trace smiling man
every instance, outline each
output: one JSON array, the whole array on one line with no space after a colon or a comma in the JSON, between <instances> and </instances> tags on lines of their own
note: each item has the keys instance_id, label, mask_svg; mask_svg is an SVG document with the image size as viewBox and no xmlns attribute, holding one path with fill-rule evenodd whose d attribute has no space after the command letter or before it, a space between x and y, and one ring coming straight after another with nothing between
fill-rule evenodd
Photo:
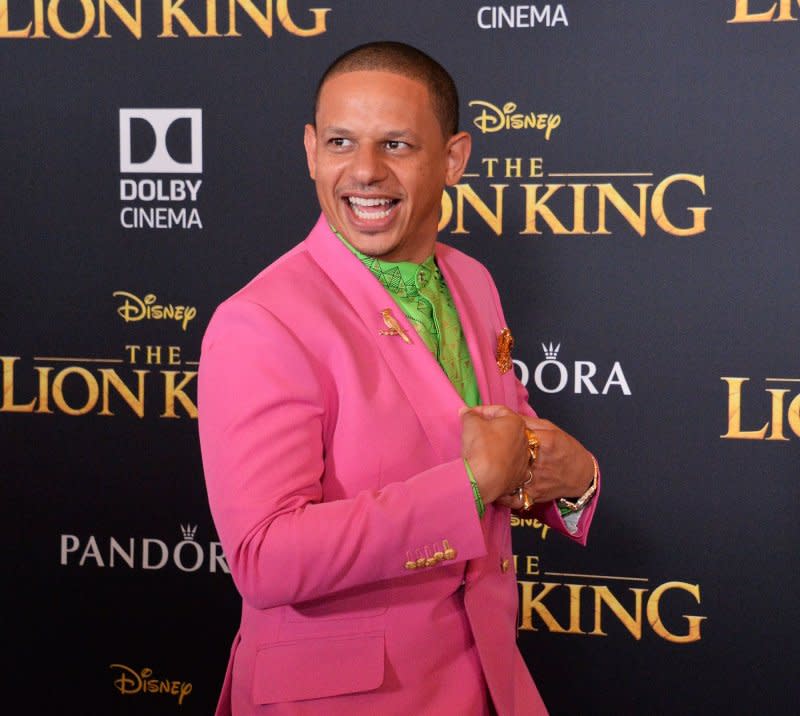
<instances>
[{"instance_id":1,"label":"smiling man","mask_svg":"<svg viewBox=\"0 0 800 716\"><path fill-rule=\"evenodd\" d=\"M311 177L315 180L319 200L325 216L360 252L386 260L421 263L433 253L440 213L442 187L456 183L463 172L470 152L470 137L465 133L448 133L432 110L427 87L415 79L387 71L355 70L330 74L320 89L316 106L316 124L306 126L305 143Z\"/></svg>"},{"instance_id":2,"label":"smiling man","mask_svg":"<svg viewBox=\"0 0 800 716\"><path fill-rule=\"evenodd\" d=\"M305 126L304 149L323 213L309 236L217 308L204 337L199 372L199 429L210 508L243 604L217 714L437 714L538 714L547 712L516 646L517 590L511 548L509 509L522 510L584 544L598 493L598 464L579 442L549 422L536 417L510 365L510 336L493 282L482 265L436 240L442 191L459 180L469 159L471 137L458 129L458 95L450 75L428 55L401 43L380 42L357 47L335 60L322 77L316 95L314 123Z\"/></svg>"}]
</instances>

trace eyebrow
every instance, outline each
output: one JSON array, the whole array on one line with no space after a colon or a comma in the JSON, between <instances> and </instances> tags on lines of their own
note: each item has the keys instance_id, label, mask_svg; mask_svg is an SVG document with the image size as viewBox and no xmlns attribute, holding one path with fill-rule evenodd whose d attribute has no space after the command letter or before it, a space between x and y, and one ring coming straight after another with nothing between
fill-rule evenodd
<instances>
[{"instance_id":1,"label":"eyebrow","mask_svg":"<svg viewBox=\"0 0 800 716\"><path fill-rule=\"evenodd\" d=\"M342 127L332 126L329 126L322 128L322 131L326 133L340 135L350 135L351 131L347 129Z\"/></svg>"},{"instance_id":2,"label":"eyebrow","mask_svg":"<svg viewBox=\"0 0 800 716\"><path fill-rule=\"evenodd\" d=\"M389 131L382 135L384 139L390 140L403 139L410 139L416 141L418 138L416 133L411 128ZM327 126L322 129L322 132L329 135L335 135L348 137L353 134L352 130L344 127L334 126Z\"/></svg>"},{"instance_id":3,"label":"eyebrow","mask_svg":"<svg viewBox=\"0 0 800 716\"><path fill-rule=\"evenodd\" d=\"M409 129L404 129L402 130L398 130L387 132L385 136L388 139L409 138L414 139L416 138L416 134L413 130Z\"/></svg>"}]
</instances>

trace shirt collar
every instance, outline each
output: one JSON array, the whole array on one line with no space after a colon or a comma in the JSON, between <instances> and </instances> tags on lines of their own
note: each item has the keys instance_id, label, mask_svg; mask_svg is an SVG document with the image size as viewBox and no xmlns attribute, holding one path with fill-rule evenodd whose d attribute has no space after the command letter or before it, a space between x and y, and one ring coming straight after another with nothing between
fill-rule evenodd
<instances>
[{"instance_id":1,"label":"shirt collar","mask_svg":"<svg viewBox=\"0 0 800 716\"><path fill-rule=\"evenodd\" d=\"M433 253L421 264L410 262L390 262L363 254L346 240L343 235L331 227L332 231L342 242L371 272L389 292L396 296L403 297L413 297L419 294L420 289L424 288L439 272ZM432 285L436 287L436 282Z\"/></svg>"}]
</instances>

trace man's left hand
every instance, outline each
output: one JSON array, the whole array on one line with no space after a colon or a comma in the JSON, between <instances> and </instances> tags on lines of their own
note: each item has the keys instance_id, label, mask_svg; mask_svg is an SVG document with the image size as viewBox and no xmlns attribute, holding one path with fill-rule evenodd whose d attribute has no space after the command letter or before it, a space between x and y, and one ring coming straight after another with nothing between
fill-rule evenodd
<instances>
[{"instance_id":1,"label":"man's left hand","mask_svg":"<svg viewBox=\"0 0 800 716\"><path fill-rule=\"evenodd\" d=\"M532 468L533 480L523 488L534 503L541 503L562 497L573 498L580 496L589 488L593 478L594 466L591 455L576 439L548 420L523 416L527 429L534 431L539 441L537 456ZM498 503L514 509L519 509L522 502L516 493L499 498Z\"/></svg>"}]
</instances>

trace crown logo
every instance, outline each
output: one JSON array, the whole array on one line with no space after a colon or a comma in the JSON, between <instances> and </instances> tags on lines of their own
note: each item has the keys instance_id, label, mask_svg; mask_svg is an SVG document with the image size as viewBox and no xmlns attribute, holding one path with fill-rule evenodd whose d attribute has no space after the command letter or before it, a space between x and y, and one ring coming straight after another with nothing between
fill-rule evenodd
<instances>
[{"instance_id":1,"label":"crown logo","mask_svg":"<svg viewBox=\"0 0 800 716\"><path fill-rule=\"evenodd\" d=\"M180 525L181 532L184 539L190 541L194 539L195 534L197 530L197 525L193 526L189 524L185 525Z\"/></svg>"},{"instance_id":2,"label":"crown logo","mask_svg":"<svg viewBox=\"0 0 800 716\"><path fill-rule=\"evenodd\" d=\"M543 342L541 345L545 355L546 360L556 360L558 353L560 349L560 343L554 347L552 341L546 346Z\"/></svg>"}]
</instances>

